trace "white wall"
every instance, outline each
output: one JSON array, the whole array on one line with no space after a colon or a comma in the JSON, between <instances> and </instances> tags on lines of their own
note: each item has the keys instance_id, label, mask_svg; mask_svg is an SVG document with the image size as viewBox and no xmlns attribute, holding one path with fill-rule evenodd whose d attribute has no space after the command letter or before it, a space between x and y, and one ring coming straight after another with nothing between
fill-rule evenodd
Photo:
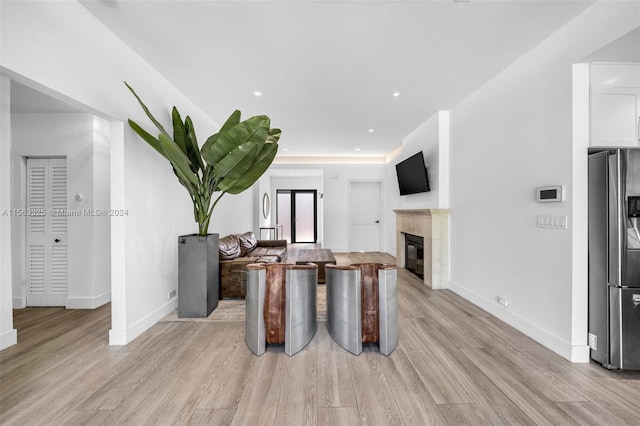
<instances>
[{"instance_id":1,"label":"white wall","mask_svg":"<svg viewBox=\"0 0 640 426\"><path fill-rule=\"evenodd\" d=\"M440 204L440 193L448 194L448 186L443 192L441 188L440 169L448 169L448 164L442 164L439 157L440 153L440 130L439 115L437 114L430 118L406 137L402 141L402 152L390 162L389 168L395 177L395 164L421 151L424 157L425 165L427 169L430 186L430 191L425 193L413 194L400 196L397 186L393 189L392 193L397 196L395 198L394 208L413 209L434 208L446 208Z\"/></svg>"},{"instance_id":2,"label":"white wall","mask_svg":"<svg viewBox=\"0 0 640 426\"><path fill-rule=\"evenodd\" d=\"M581 197L586 190L586 148L574 154L572 143L572 64L640 25L640 2L598 2L521 58L452 110L451 181L451 289L509 323L566 358L577 362L588 361L586 308L587 304L586 259L584 247L573 246L573 232L585 233L586 205L574 210L572 204L574 195ZM566 185L566 202L542 204L535 203L534 192L535 187L555 184ZM568 216L569 230L556 230L536 228L536 218L538 214ZM498 296L508 299L512 305L507 309L497 303Z\"/></svg>"},{"instance_id":3,"label":"white wall","mask_svg":"<svg viewBox=\"0 0 640 426\"><path fill-rule=\"evenodd\" d=\"M131 129L121 123L131 118L149 129L148 120L122 82L127 81L137 90L152 111L169 127L171 106L176 105L183 115L191 115L202 142L219 127L216 122L201 111L119 39L112 34L82 6L75 2L3 2L0 26L2 49L2 74L60 99L70 100L111 121L111 173L112 177L111 206L128 210L129 216L112 219L112 327L109 340L113 344L126 344L176 307L176 299L168 300L168 291L177 288L177 235L197 232L188 195L178 183L168 163L137 137ZM251 200L251 193L237 197L225 196L219 205L211 231L252 227L254 211L247 211L246 200ZM3 269L2 294L11 293L11 283ZM2 138L2 150L8 150L10 141ZM0 187L11 185L4 178Z\"/></svg>"},{"instance_id":4,"label":"white wall","mask_svg":"<svg viewBox=\"0 0 640 426\"><path fill-rule=\"evenodd\" d=\"M109 157L104 152L105 141L95 140L100 134L93 130L102 120L94 119L93 114L12 114L11 120L13 153L12 157L13 207L26 208L26 156L66 156L68 185L67 209L80 212L87 209L108 208L109 190ZM67 308L94 308L110 301L109 217L101 216L67 216L68 280ZM26 272L24 263L26 224L24 217L13 216L12 220L13 260L13 308L26 307ZM75 199L75 194L82 194L84 198L80 202Z\"/></svg>"},{"instance_id":5,"label":"white wall","mask_svg":"<svg viewBox=\"0 0 640 426\"><path fill-rule=\"evenodd\" d=\"M101 306L107 299L111 301L111 237L111 218L105 215L94 217L92 233L94 241L93 252L93 275L89 285L93 287L90 292L96 300L87 307ZM110 169L111 163L110 156L111 126L110 122L99 117L93 115L93 204L95 209L110 209Z\"/></svg>"},{"instance_id":6,"label":"white wall","mask_svg":"<svg viewBox=\"0 0 640 426\"><path fill-rule=\"evenodd\" d=\"M396 256L395 229L395 215L392 209L449 209L450 178L449 174L450 166L449 162L450 140L450 111L439 111L436 115L432 116L416 129L403 139L401 149L397 151L395 156L389 158L386 173L389 184L386 189L387 203L392 207L386 210L386 218L387 226L385 230L386 239L388 243L386 250ZM430 192L400 196L398 186L395 164L421 151L422 151L428 175L430 186Z\"/></svg>"},{"instance_id":7,"label":"white wall","mask_svg":"<svg viewBox=\"0 0 640 426\"><path fill-rule=\"evenodd\" d=\"M10 93L11 83L9 78L0 75L0 208L0 351L17 343L17 333L13 326L12 301L12 277L11 216L3 213L11 210L11 143Z\"/></svg>"},{"instance_id":8,"label":"white wall","mask_svg":"<svg viewBox=\"0 0 640 426\"><path fill-rule=\"evenodd\" d=\"M320 187L323 197L318 204L318 211L322 216L319 220L322 224L322 234L319 228L319 237L323 246L337 252L346 252L348 248L348 232L349 220L347 213L349 184L349 180L381 180L386 188L386 164L273 164L262 179L266 182L271 182L272 176L281 176L284 169L289 176L289 180L296 177L307 178L311 175L322 177L322 182ZM383 211L389 210L388 204L383 196ZM383 219L382 228L386 229L385 219ZM383 247L387 247L388 243L384 240Z\"/></svg>"}]
</instances>

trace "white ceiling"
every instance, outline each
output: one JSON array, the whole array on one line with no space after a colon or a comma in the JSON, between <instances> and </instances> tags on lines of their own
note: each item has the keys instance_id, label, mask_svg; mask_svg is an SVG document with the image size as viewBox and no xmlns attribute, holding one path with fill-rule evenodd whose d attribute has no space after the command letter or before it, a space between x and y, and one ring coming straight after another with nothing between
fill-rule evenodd
<instances>
[{"instance_id":1,"label":"white ceiling","mask_svg":"<svg viewBox=\"0 0 640 426\"><path fill-rule=\"evenodd\" d=\"M306 1L142 1L81 1L86 8L221 125L233 110L240 109L245 117L258 114L270 115L273 126L283 129L280 154L296 156L383 156L401 144L403 138L439 110L451 108L586 8L592 2L574 1ZM261 97L254 96L254 91L263 92Z\"/></svg>"}]
</instances>

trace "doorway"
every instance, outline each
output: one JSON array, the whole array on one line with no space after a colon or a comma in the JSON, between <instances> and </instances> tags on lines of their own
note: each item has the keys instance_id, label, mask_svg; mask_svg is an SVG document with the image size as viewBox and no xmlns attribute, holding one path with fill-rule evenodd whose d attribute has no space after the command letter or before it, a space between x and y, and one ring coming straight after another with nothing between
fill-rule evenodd
<instances>
[{"instance_id":1,"label":"doorway","mask_svg":"<svg viewBox=\"0 0 640 426\"><path fill-rule=\"evenodd\" d=\"M317 190L306 190L278 189L276 192L276 207L277 223L283 224L283 234L282 238L291 243L317 243Z\"/></svg>"},{"instance_id":2,"label":"doorway","mask_svg":"<svg viewBox=\"0 0 640 426\"><path fill-rule=\"evenodd\" d=\"M65 306L67 297L67 216L67 173L66 158L27 158L27 186L26 197L27 201L25 213L26 221L26 306Z\"/></svg>"}]
</instances>

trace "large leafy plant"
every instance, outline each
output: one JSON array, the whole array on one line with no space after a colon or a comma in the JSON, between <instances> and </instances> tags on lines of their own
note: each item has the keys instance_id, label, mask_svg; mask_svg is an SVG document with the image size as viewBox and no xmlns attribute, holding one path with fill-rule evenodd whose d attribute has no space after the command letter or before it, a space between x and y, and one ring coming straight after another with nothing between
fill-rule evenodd
<instances>
[{"instance_id":1,"label":"large leafy plant","mask_svg":"<svg viewBox=\"0 0 640 426\"><path fill-rule=\"evenodd\" d=\"M124 82L136 98L147 116L159 131L157 138L130 119L128 121L133 130L145 141L170 162L179 181L187 190L192 200L195 220L198 224L200 236L207 235L213 209L224 194L239 194L253 185L271 164L276 154L281 131L270 127L270 118L264 115L254 116L241 122L241 113L237 110L231 115L217 133L209 137L200 149L192 121L188 116L183 121L175 105L172 110L173 135L169 134L162 125L152 114L131 86ZM219 193L214 201L214 191Z\"/></svg>"}]
</instances>

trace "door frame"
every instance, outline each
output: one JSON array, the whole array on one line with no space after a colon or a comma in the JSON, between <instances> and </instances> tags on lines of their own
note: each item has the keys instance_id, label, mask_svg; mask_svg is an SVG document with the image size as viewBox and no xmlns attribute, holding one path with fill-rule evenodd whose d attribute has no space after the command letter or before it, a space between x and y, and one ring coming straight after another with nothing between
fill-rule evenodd
<instances>
[{"instance_id":1,"label":"door frame","mask_svg":"<svg viewBox=\"0 0 640 426\"><path fill-rule=\"evenodd\" d=\"M352 183L379 183L379 201L378 210L380 219L379 248L380 251L384 251L384 242L385 240L384 235L385 227L384 208L383 210L384 202L384 179L349 179L347 187L347 206L347 217L348 221L347 226L347 246L349 251L351 252L353 248L352 235L351 229L352 219L351 205L350 201L352 197Z\"/></svg>"},{"instance_id":2,"label":"door frame","mask_svg":"<svg viewBox=\"0 0 640 426\"><path fill-rule=\"evenodd\" d=\"M67 252L66 267L66 291L64 304L53 304L49 303L48 294L46 298L47 300L47 305L29 305L29 270L28 261L29 241L27 216L21 217L21 228L23 245L22 256L22 276L25 283L21 297L22 307L51 306L62 307L66 307L69 291L68 266L68 252L69 248L68 243L68 227L66 232L64 244ZM46 156L32 155L20 156L24 167L20 183L21 187L20 196L24 202L20 205L28 206L29 177L28 176L29 170L28 168L29 160L36 160L40 159L49 160L65 160L67 188L66 189L68 199L68 190L69 186L68 175L68 159L67 155L52 155ZM53 213L49 211L45 214L49 215ZM69 208L65 205L65 209Z\"/></svg>"},{"instance_id":3,"label":"door frame","mask_svg":"<svg viewBox=\"0 0 640 426\"><path fill-rule=\"evenodd\" d=\"M276 189L276 220L277 222L279 205L278 200L278 194L285 193L291 194L291 217L291 243L317 243L318 239L318 189ZM314 206L313 210L314 218L313 216L314 226L314 242L297 242L295 236L295 208L295 193L312 193L314 197L313 198Z\"/></svg>"}]
</instances>

